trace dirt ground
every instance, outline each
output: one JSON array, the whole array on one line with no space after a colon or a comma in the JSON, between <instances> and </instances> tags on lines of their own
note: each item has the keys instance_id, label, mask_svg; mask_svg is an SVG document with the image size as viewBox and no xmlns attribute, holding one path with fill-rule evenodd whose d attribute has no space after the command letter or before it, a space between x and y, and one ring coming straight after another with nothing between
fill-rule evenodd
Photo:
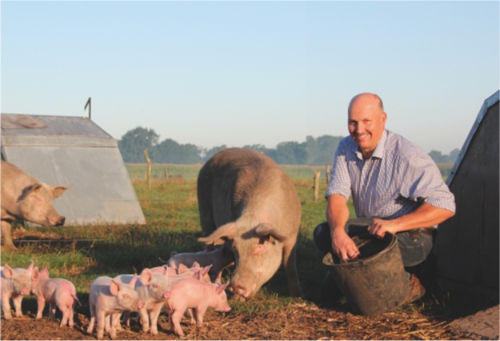
<instances>
[{"instance_id":1,"label":"dirt ground","mask_svg":"<svg viewBox=\"0 0 500 341\"><path fill-rule=\"evenodd\" d=\"M471 340L488 339L482 336L455 328L449 323L433 319L408 307L408 311L391 312L372 317L353 315L341 307L337 309L325 309L303 303L297 303L278 311L251 313L221 313L210 310L206 313L203 327L190 325L188 319L183 319L182 326L185 336L181 338L171 332L167 315L163 312L159 320L159 334L155 336L141 332L141 326L134 317L130 329L124 329L118 333L118 339L127 340L165 340L178 339L219 340L248 340L252 339L267 340L279 340L365 339L430 340L428 339L453 340L467 339ZM1 340L96 340L96 331L89 335L86 331L89 321L85 306L77 308L75 316L75 327L58 327L60 315L58 311L55 319L49 319L46 307L43 319L36 321L34 317L36 312L36 306L24 308L25 316L8 321L1 319ZM110 338L105 334L105 340Z\"/></svg>"}]
</instances>

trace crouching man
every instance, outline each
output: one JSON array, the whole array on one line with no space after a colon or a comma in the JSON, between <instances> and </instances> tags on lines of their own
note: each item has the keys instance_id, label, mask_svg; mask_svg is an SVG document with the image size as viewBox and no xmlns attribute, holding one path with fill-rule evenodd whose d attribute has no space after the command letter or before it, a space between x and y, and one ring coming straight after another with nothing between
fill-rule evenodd
<instances>
[{"instance_id":1,"label":"crouching man","mask_svg":"<svg viewBox=\"0 0 500 341\"><path fill-rule=\"evenodd\" d=\"M425 289L417 277L407 270L423 262L429 254L433 245L433 231L436 225L453 216L455 212L455 204L454 197L444 182L437 166L427 153L418 146L399 135L385 129L387 117L380 97L371 93L362 93L352 99L348 108L348 127L350 135L341 141L335 154L330 182L325 195L328 201L326 212L327 221L317 226L314 232L314 239L318 248L325 254L332 251L345 261L357 258L360 252L351 237L367 232L381 238L388 232L396 235L407 275L410 292L407 302L418 300L425 294ZM343 296L329 272L321 285L322 300L327 304ZM376 217L369 226L349 228L349 213L347 202L351 194L357 218Z\"/></svg>"}]
</instances>

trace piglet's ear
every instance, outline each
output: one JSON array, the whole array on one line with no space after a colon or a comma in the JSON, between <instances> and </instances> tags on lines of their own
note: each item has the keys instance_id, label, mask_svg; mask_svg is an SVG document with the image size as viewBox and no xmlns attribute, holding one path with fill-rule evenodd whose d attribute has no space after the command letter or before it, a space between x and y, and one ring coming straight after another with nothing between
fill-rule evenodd
<instances>
[{"instance_id":1,"label":"piglet's ear","mask_svg":"<svg viewBox=\"0 0 500 341\"><path fill-rule=\"evenodd\" d=\"M132 279L129 284L132 288L134 288L138 278L138 276L135 272L134 275Z\"/></svg>"},{"instance_id":2,"label":"piglet's ear","mask_svg":"<svg viewBox=\"0 0 500 341\"><path fill-rule=\"evenodd\" d=\"M44 267L44 268L41 272L42 275L46 277L49 277L49 273L47 267Z\"/></svg>"},{"instance_id":3,"label":"piglet's ear","mask_svg":"<svg viewBox=\"0 0 500 341\"><path fill-rule=\"evenodd\" d=\"M38 280L40 275L38 266L35 266L33 270L32 279L32 280L36 281Z\"/></svg>"},{"instance_id":4,"label":"piglet's ear","mask_svg":"<svg viewBox=\"0 0 500 341\"><path fill-rule=\"evenodd\" d=\"M121 290L121 286L116 282L113 280L112 279L110 286L110 291L113 296L117 296L120 290Z\"/></svg>"},{"instance_id":5,"label":"piglet's ear","mask_svg":"<svg viewBox=\"0 0 500 341\"><path fill-rule=\"evenodd\" d=\"M212 266L212 264L209 265L204 268L203 269L201 273L203 275L207 274L211 268Z\"/></svg>"},{"instance_id":6,"label":"piglet's ear","mask_svg":"<svg viewBox=\"0 0 500 341\"><path fill-rule=\"evenodd\" d=\"M185 272L188 272L189 270L186 265L185 265L181 263L182 264L179 264L178 270L178 274L181 274Z\"/></svg>"},{"instance_id":7,"label":"piglet's ear","mask_svg":"<svg viewBox=\"0 0 500 341\"><path fill-rule=\"evenodd\" d=\"M14 270L7 264L5 264L3 269L3 273L4 277L9 278L11 278L14 274Z\"/></svg>"},{"instance_id":8,"label":"piglet's ear","mask_svg":"<svg viewBox=\"0 0 500 341\"><path fill-rule=\"evenodd\" d=\"M27 268L26 270L29 272L32 272L34 265L34 261L32 260L31 259L30 264Z\"/></svg>"},{"instance_id":9,"label":"piglet's ear","mask_svg":"<svg viewBox=\"0 0 500 341\"><path fill-rule=\"evenodd\" d=\"M196 261L194 261L192 265L192 268L197 268L201 267L199 263Z\"/></svg>"},{"instance_id":10,"label":"piglet's ear","mask_svg":"<svg viewBox=\"0 0 500 341\"><path fill-rule=\"evenodd\" d=\"M218 286L216 289L216 293L219 294L221 294L227 286L228 284L227 282L226 284Z\"/></svg>"},{"instance_id":11,"label":"piglet's ear","mask_svg":"<svg viewBox=\"0 0 500 341\"><path fill-rule=\"evenodd\" d=\"M149 268L145 268L141 273L140 277L140 281L143 285L147 285L151 282L153 278L153 274Z\"/></svg>"}]
</instances>

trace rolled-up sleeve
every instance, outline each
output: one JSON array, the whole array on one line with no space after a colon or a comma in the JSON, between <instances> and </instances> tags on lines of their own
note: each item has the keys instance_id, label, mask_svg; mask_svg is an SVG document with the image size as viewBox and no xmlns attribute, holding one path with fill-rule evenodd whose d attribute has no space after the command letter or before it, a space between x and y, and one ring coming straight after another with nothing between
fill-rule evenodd
<instances>
[{"instance_id":1,"label":"rolled-up sleeve","mask_svg":"<svg viewBox=\"0 0 500 341\"><path fill-rule=\"evenodd\" d=\"M426 154L421 154L412 156L411 162L406 163L400 191L401 195L413 201L424 202L435 207L446 209L452 212L456 211L455 199L453 194L445 183L437 166L431 158Z\"/></svg>"}]
</instances>

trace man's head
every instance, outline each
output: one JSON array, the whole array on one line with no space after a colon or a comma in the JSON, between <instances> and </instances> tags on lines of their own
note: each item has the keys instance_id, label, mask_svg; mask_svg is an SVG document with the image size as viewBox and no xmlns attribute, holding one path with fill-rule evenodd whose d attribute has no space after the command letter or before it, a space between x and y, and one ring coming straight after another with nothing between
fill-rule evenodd
<instances>
[{"instance_id":1,"label":"man's head","mask_svg":"<svg viewBox=\"0 0 500 341\"><path fill-rule=\"evenodd\" d=\"M387 115L384 111L382 101L378 95L370 93L362 93L355 96L350 102L348 110L348 127L350 135L357 144L361 150L365 159L370 158L384 132Z\"/></svg>"}]
</instances>

